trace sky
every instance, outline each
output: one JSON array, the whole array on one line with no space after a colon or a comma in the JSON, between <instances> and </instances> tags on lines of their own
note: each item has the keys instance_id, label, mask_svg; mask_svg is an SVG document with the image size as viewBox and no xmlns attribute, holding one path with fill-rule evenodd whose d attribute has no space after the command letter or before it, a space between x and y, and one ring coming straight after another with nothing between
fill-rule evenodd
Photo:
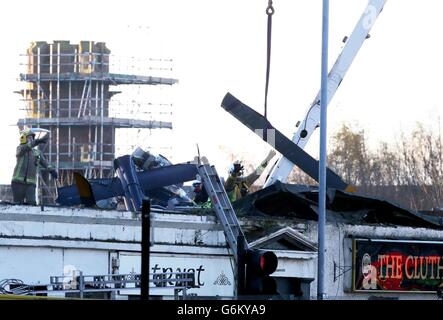
<instances>
[{"instance_id":1,"label":"sky","mask_svg":"<svg viewBox=\"0 0 443 320\"><path fill-rule=\"evenodd\" d=\"M115 56L173 59L171 76L180 81L170 89L173 106L173 126L171 147L172 161L176 163L191 160L196 154L197 142L201 151L223 176L233 158L241 158L257 165L271 148L220 107L224 95L229 92L258 112L263 113L266 60L266 14L267 0L174 0L78 1L72 2L15 0L3 5L0 15L0 24L4 44L0 52L0 95L2 99L3 115L0 120L3 152L1 159L0 184L9 184L15 162L15 149L18 144L17 118L23 117L21 97L14 92L22 87L17 78L23 70L20 58L32 41L70 40L72 44L80 40L104 41ZM369 145L374 147L381 141L391 142L401 130L408 132L418 121L431 125L438 123L443 102L440 96L443 50L441 37L443 2L439 0L389 0L371 31L371 38L364 43L328 109L328 131L329 135L344 122L365 130ZM268 117L271 123L290 138L294 132L297 121L302 119L320 87L321 36L322 0L274 0L271 71L268 100ZM342 39L350 34L367 4L368 0L330 0L329 68L343 48ZM306 150L314 156L318 155L319 135L317 131L311 138ZM155 70L147 70L146 75L158 76ZM139 141L142 147L147 141Z\"/></svg>"}]
</instances>

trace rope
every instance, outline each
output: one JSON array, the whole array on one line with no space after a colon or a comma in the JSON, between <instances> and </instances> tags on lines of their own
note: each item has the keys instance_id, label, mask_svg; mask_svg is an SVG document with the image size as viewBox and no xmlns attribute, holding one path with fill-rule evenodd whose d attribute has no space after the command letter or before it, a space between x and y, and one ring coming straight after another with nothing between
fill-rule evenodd
<instances>
[{"instance_id":1,"label":"rope","mask_svg":"<svg viewBox=\"0 0 443 320\"><path fill-rule=\"evenodd\" d=\"M267 101L269 82L270 67L271 53L271 46L272 24L272 15L273 15L275 11L272 4L272 0L268 0L268 6L266 9L266 13L268 17L267 22L267 55L266 76L265 91L264 112L264 116L267 121ZM268 130L267 126L263 136L263 140L267 141L267 128Z\"/></svg>"}]
</instances>

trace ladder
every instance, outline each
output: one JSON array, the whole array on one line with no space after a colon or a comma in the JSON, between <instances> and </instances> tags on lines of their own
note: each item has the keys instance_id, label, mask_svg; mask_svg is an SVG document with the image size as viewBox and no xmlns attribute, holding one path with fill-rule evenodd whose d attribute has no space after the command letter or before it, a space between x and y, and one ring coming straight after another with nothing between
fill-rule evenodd
<instances>
[{"instance_id":1,"label":"ladder","mask_svg":"<svg viewBox=\"0 0 443 320\"><path fill-rule=\"evenodd\" d=\"M217 217L222 224L225 236L233 255L236 263L238 263L238 257L237 253L238 245L237 240L240 235L243 240L245 238L234 210L231 204L223 184L220 179L214 166L207 164L198 166L198 171L201 178L203 186L204 186L210 198ZM245 242L245 247L247 247L246 239Z\"/></svg>"}]
</instances>

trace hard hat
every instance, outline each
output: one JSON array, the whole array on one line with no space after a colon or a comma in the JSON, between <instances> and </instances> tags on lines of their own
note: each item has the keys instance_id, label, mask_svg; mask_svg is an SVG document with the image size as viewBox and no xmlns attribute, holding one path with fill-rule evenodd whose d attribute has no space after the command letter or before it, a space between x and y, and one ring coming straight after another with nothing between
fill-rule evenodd
<instances>
[{"instance_id":1,"label":"hard hat","mask_svg":"<svg viewBox=\"0 0 443 320\"><path fill-rule=\"evenodd\" d=\"M198 186L201 186L202 184L202 182L198 180L194 180L196 181L193 181L192 185L194 188Z\"/></svg>"},{"instance_id":2,"label":"hard hat","mask_svg":"<svg viewBox=\"0 0 443 320\"><path fill-rule=\"evenodd\" d=\"M146 160L147 156L148 156L146 151L139 147L137 147L132 154L132 157L138 159L142 160Z\"/></svg>"},{"instance_id":3,"label":"hard hat","mask_svg":"<svg viewBox=\"0 0 443 320\"><path fill-rule=\"evenodd\" d=\"M242 163L238 160L236 161L230 166L229 170L229 174L233 174L235 172L240 172L245 168L240 164Z\"/></svg>"},{"instance_id":4,"label":"hard hat","mask_svg":"<svg viewBox=\"0 0 443 320\"><path fill-rule=\"evenodd\" d=\"M25 129L20 132L20 142L21 144L25 144L27 142L27 138L29 135L33 135L31 136L35 137L35 133L30 129Z\"/></svg>"}]
</instances>

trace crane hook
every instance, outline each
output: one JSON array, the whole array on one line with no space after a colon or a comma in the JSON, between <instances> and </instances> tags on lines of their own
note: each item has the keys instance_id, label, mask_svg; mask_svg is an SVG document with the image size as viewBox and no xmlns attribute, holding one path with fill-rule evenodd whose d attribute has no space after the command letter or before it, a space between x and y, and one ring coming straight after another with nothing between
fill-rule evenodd
<instances>
[{"instance_id":1,"label":"crane hook","mask_svg":"<svg viewBox=\"0 0 443 320\"><path fill-rule=\"evenodd\" d=\"M275 11L272 4L273 4L272 1L273 0L269 0L268 2L268 6L266 10L266 14L269 15L273 15Z\"/></svg>"}]
</instances>

